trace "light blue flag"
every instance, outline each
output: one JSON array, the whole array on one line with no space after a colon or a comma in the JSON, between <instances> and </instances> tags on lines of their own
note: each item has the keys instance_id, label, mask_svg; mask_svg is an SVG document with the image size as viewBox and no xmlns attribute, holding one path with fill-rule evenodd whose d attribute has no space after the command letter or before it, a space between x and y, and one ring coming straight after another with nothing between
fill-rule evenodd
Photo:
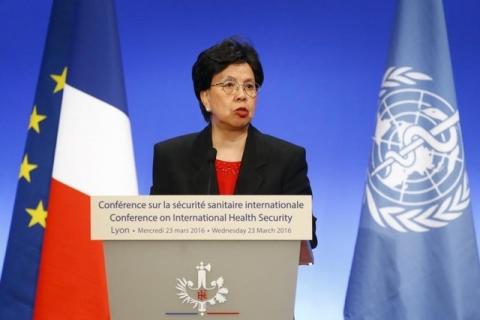
<instances>
[{"instance_id":1,"label":"light blue flag","mask_svg":"<svg viewBox=\"0 0 480 320\"><path fill-rule=\"evenodd\" d=\"M379 106L360 224L344 311L345 319L358 320L362 319L449 320L480 320L480 267L470 201L470 194L453 80L443 9L441 0L400 0L388 61L379 96Z\"/></svg>"}]
</instances>

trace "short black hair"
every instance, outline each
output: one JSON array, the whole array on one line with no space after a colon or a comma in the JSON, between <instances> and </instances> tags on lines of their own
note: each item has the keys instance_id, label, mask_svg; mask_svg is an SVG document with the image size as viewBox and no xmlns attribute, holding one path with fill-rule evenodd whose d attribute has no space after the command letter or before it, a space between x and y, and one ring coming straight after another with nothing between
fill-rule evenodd
<instances>
[{"instance_id":1,"label":"short black hair","mask_svg":"<svg viewBox=\"0 0 480 320\"><path fill-rule=\"evenodd\" d=\"M210 114L206 109L201 100L200 93L210 88L212 79L215 75L222 71L232 64L248 63L252 69L255 77L255 81L260 87L263 83L264 79L263 69L257 52L251 44L244 40L238 37L230 37L211 47L203 51L198 55L197 59L192 68L192 77L195 94L199 102L203 117L208 123L210 120Z\"/></svg>"}]
</instances>

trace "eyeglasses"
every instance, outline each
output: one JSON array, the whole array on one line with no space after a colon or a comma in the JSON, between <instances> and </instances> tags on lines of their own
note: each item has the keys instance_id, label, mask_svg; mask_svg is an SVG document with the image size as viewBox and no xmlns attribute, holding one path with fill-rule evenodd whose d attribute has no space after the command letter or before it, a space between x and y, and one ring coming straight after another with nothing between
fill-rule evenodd
<instances>
[{"instance_id":1,"label":"eyeglasses","mask_svg":"<svg viewBox=\"0 0 480 320\"><path fill-rule=\"evenodd\" d=\"M238 91L241 86L242 88L246 95L247 95L252 98L256 97L259 86L257 83L248 82L243 84L239 84L238 82L230 80L229 80L215 84L211 85L214 86L220 86L224 92L228 95L232 95L233 93Z\"/></svg>"}]
</instances>

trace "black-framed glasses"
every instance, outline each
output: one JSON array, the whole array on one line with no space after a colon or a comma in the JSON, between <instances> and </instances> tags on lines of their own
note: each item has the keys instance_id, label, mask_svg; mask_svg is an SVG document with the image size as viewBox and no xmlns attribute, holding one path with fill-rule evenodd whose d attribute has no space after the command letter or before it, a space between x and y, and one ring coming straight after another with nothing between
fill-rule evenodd
<instances>
[{"instance_id":1,"label":"black-framed glasses","mask_svg":"<svg viewBox=\"0 0 480 320\"><path fill-rule=\"evenodd\" d=\"M220 86L224 92L228 95L232 95L234 92L238 91L241 86L242 88L246 95L247 95L252 98L256 97L258 91L260 86L256 83L252 82L248 82L241 84L235 81L231 80L226 80L226 81L218 83L211 85L212 86Z\"/></svg>"}]
</instances>

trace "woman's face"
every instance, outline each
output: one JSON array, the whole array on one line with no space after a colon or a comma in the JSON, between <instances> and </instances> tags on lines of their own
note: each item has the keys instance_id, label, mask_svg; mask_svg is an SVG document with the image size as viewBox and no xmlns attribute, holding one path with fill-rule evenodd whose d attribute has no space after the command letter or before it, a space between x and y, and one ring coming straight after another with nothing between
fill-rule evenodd
<instances>
[{"instance_id":1,"label":"woman's face","mask_svg":"<svg viewBox=\"0 0 480 320\"><path fill-rule=\"evenodd\" d=\"M255 86L255 79L253 71L248 63L241 63L239 64L232 64L212 78L212 85L208 90L202 91L200 95L203 104L211 114L211 121L212 125L220 129L232 130L245 128L250 122L254 116L256 104L256 96L252 97L246 94L245 89ZM232 89L232 85L234 85L233 90L230 95L224 92Z\"/></svg>"}]
</instances>

